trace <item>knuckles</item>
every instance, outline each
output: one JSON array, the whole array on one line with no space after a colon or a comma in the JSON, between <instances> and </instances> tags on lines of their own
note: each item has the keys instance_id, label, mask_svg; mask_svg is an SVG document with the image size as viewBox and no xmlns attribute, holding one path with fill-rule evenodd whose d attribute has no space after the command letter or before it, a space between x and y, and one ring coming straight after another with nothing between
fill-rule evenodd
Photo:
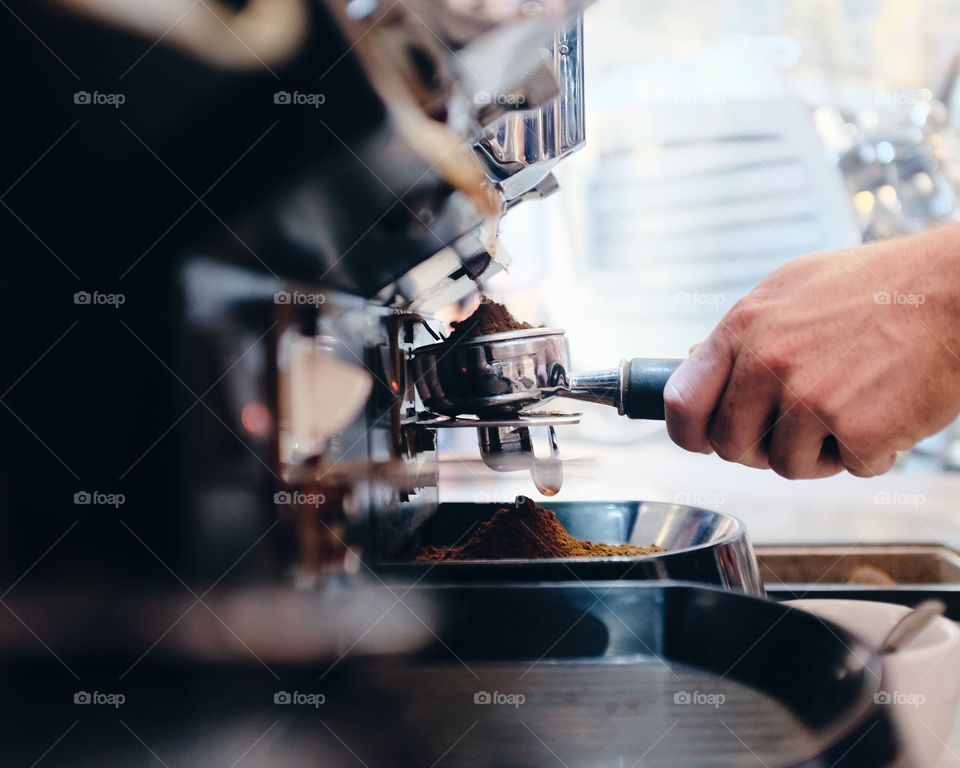
<instances>
[{"instance_id":1,"label":"knuckles","mask_svg":"<svg viewBox=\"0 0 960 768\"><path fill-rule=\"evenodd\" d=\"M790 480L799 479L803 479L802 474L797 466L791 462L789 457L785 454L778 452L772 452L769 458L770 469L780 476Z\"/></svg>"},{"instance_id":2,"label":"knuckles","mask_svg":"<svg viewBox=\"0 0 960 768\"><path fill-rule=\"evenodd\" d=\"M739 463L743 454L742 450L738 451L736 447L717 429L711 429L709 435L709 440L712 447L717 456L725 461Z\"/></svg>"},{"instance_id":3,"label":"knuckles","mask_svg":"<svg viewBox=\"0 0 960 768\"><path fill-rule=\"evenodd\" d=\"M762 311L761 303L749 295L735 304L723 319L722 324L725 330L733 336L738 339L750 334L757 320L761 317Z\"/></svg>"},{"instance_id":4,"label":"knuckles","mask_svg":"<svg viewBox=\"0 0 960 768\"><path fill-rule=\"evenodd\" d=\"M869 457L880 455L887 456L893 449L893 439L887 424L878 419L856 413L848 410L832 418L832 432L843 449L855 457L860 457L859 461L851 462L862 464Z\"/></svg>"}]
</instances>

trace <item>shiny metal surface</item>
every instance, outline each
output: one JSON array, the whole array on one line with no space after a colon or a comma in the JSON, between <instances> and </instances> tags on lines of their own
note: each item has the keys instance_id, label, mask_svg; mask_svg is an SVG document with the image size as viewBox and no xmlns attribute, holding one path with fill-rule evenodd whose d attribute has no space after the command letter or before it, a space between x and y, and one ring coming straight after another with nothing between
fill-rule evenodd
<instances>
[{"instance_id":1,"label":"shiny metal surface","mask_svg":"<svg viewBox=\"0 0 960 768\"><path fill-rule=\"evenodd\" d=\"M243 768L294 766L405 768L436 765L448 768L548 768L748 768L904 768L890 708L878 703L882 662L867 645L842 628L829 626L810 614L768 601L692 586L606 582L587 584L504 584L449 588L437 585L412 587L383 621L417 622L424 604L432 606L427 643L415 654L368 659L351 647L331 665L303 663L275 667L276 677L257 664L188 666L148 657L121 686L128 700L120 711L69 704L79 685L51 657L45 670L12 660L3 667L6 679L24 685L0 748L2 765L28 766L43 754L42 768L143 768L165 758L170 766L230 766L240 754ZM62 719L45 730L32 728L23 711L56 716L55 702L64 702ZM89 679L114 679L117 669L98 653ZM81 716L83 722L52 749L49 744ZM260 624L262 631L278 635L274 625Z\"/></svg>"},{"instance_id":2,"label":"shiny metal surface","mask_svg":"<svg viewBox=\"0 0 960 768\"><path fill-rule=\"evenodd\" d=\"M428 410L451 416L466 414L517 413L522 409L557 396L607 405L632 418L662 418L662 388L678 361L655 359L622 359L615 368L577 373L569 370L569 352L562 329L541 328L483 335L448 344L434 344L414 350L413 358L418 392ZM659 415L650 407L644 407L659 401ZM638 397L647 399L640 404Z\"/></svg>"},{"instance_id":3,"label":"shiny metal surface","mask_svg":"<svg viewBox=\"0 0 960 768\"><path fill-rule=\"evenodd\" d=\"M501 418L496 417L482 418L468 416L464 417L452 417L432 415L426 415L416 423L419 425L435 428L472 428L495 427L514 427L523 426L532 427L567 426L579 423L581 414L577 412L537 411L525 411L515 415L507 415Z\"/></svg>"},{"instance_id":4,"label":"shiny metal surface","mask_svg":"<svg viewBox=\"0 0 960 768\"><path fill-rule=\"evenodd\" d=\"M832 589L848 585L875 589L946 585L960 585L960 555L942 545L876 545L762 546L757 548L757 555L763 578L767 585L797 589L798 591Z\"/></svg>"},{"instance_id":5,"label":"shiny metal surface","mask_svg":"<svg viewBox=\"0 0 960 768\"><path fill-rule=\"evenodd\" d=\"M596 542L614 544L658 545L666 551L660 554L637 557L571 558L548 560L460 561L422 563L401 561L397 555L377 566L386 572L434 581L535 580L607 579L692 581L756 595L765 594L757 563L745 526L739 519L726 514L689 506L659 502L633 501L591 501L587 502L543 502L541 506L552 509L571 536ZM474 527L491 516L502 504L442 503L432 518L419 530L405 551L408 555L421 546L448 546L465 538Z\"/></svg>"},{"instance_id":6,"label":"shiny metal surface","mask_svg":"<svg viewBox=\"0 0 960 768\"><path fill-rule=\"evenodd\" d=\"M503 115L489 127L477 146L492 178L498 182L507 201L518 198L539 184L550 172L559 160L582 146L585 140L585 118L583 88L582 16L577 18L558 32L546 49L547 68L555 77L556 95L545 103L532 109L520 109ZM544 88L533 83L526 89L522 84L509 93L486 94L487 103L495 108L498 102L520 101L520 106L524 105L527 90L543 92ZM542 79L542 74L535 68L527 79Z\"/></svg>"},{"instance_id":7,"label":"shiny metal surface","mask_svg":"<svg viewBox=\"0 0 960 768\"><path fill-rule=\"evenodd\" d=\"M622 416L623 390L627 360L621 360L619 366L615 368L579 373L571 373L569 377L569 390L564 392L564 396L575 399L585 400L616 407Z\"/></svg>"},{"instance_id":8,"label":"shiny metal surface","mask_svg":"<svg viewBox=\"0 0 960 768\"><path fill-rule=\"evenodd\" d=\"M482 459L487 466L496 471L508 471L527 470L532 467L534 459L533 447L528 427L478 427L478 442Z\"/></svg>"},{"instance_id":9,"label":"shiny metal surface","mask_svg":"<svg viewBox=\"0 0 960 768\"><path fill-rule=\"evenodd\" d=\"M433 412L453 416L466 413L482 415L517 411L544 399L542 390L555 384L558 373L565 373L569 367L569 349L563 330L544 328L480 336L450 346L439 344L415 349L412 360L417 389L425 406Z\"/></svg>"}]
</instances>

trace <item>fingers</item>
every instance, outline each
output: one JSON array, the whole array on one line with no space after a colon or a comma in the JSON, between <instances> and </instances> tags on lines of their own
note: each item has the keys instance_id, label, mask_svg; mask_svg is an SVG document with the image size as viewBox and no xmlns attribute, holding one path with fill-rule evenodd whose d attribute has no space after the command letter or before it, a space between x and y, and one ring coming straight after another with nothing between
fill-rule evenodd
<instances>
[{"instance_id":1,"label":"fingers","mask_svg":"<svg viewBox=\"0 0 960 768\"><path fill-rule=\"evenodd\" d=\"M742 351L737 360L709 429L709 439L715 451L723 459L759 469L769 468L768 453L769 434L778 410L783 385L772 372L757 361L753 355Z\"/></svg>"},{"instance_id":2,"label":"fingers","mask_svg":"<svg viewBox=\"0 0 960 768\"><path fill-rule=\"evenodd\" d=\"M784 412L776 422L770 442L769 459L770 467L778 474L789 479L810 479L828 477L841 472L844 467L835 441L824 424L818 419L802 404L798 403Z\"/></svg>"},{"instance_id":3,"label":"fingers","mask_svg":"<svg viewBox=\"0 0 960 768\"><path fill-rule=\"evenodd\" d=\"M849 408L812 409L802 402L784 409L784 402L795 402L793 391L784 383L782 365L761 362L748 348L744 348L718 329L704 342L691 348L690 356L669 379L664 391L665 418L669 435L679 446L691 451L709 454L715 451L723 459L758 468L773 468L778 474L791 479L828 477L845 470L858 477L882 475L891 469L897 459L887 435L875 427L867 430L858 416L851 421Z\"/></svg>"},{"instance_id":4,"label":"fingers","mask_svg":"<svg viewBox=\"0 0 960 768\"><path fill-rule=\"evenodd\" d=\"M715 332L707 341L697 347L690 356L674 373L668 381L664 391L665 416L668 433L673 441L686 450L703 453L711 453L713 449L708 434L711 417L719 404L727 383L733 363L733 352L727 340Z\"/></svg>"},{"instance_id":5,"label":"fingers","mask_svg":"<svg viewBox=\"0 0 960 768\"><path fill-rule=\"evenodd\" d=\"M896 452L880 451L873 453L864 452L860 455L849 448L843 442L839 442L839 449L843 467L850 473L858 477L867 478L886 474L895 464L897 456Z\"/></svg>"}]
</instances>

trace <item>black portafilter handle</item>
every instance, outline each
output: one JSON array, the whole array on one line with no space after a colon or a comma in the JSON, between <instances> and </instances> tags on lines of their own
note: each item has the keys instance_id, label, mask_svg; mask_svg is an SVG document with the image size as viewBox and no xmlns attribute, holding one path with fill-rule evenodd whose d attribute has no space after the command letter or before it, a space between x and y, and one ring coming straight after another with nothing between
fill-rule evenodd
<instances>
[{"instance_id":1,"label":"black portafilter handle","mask_svg":"<svg viewBox=\"0 0 960 768\"><path fill-rule=\"evenodd\" d=\"M633 419L663 420L665 416L663 395L667 381L683 361L679 359L636 358L622 362L620 374L620 397L619 410L621 414Z\"/></svg>"}]
</instances>

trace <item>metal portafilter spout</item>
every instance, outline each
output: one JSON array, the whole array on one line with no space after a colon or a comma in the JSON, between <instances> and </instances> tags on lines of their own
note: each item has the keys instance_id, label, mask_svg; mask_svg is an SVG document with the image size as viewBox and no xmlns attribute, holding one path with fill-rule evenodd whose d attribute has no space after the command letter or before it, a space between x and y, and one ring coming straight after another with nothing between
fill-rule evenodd
<instances>
[{"instance_id":1,"label":"metal portafilter spout","mask_svg":"<svg viewBox=\"0 0 960 768\"><path fill-rule=\"evenodd\" d=\"M505 427L491 426L477 427L478 442L482 459L489 468L501 472L506 471L529 470L533 481L540 492L547 496L554 496L559 490L563 481L563 472L556 432L552 425L546 426L548 451L546 456L536 454L529 426L509 426Z\"/></svg>"}]
</instances>

